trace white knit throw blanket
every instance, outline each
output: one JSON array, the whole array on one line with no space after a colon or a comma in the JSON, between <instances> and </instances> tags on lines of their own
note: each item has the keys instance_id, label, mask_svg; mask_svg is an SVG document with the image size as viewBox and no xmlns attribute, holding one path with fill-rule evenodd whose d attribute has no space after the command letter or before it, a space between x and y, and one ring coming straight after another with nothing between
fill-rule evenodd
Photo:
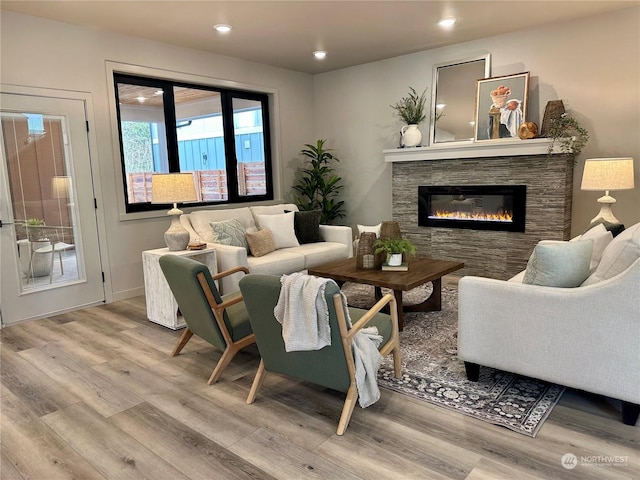
<instances>
[{"instance_id":1,"label":"white knit throw blanket","mask_svg":"<svg viewBox=\"0 0 640 480\"><path fill-rule=\"evenodd\" d=\"M299 272L289 275L282 275L281 280L282 286L278 302L274 310L274 316L282 326L282 333L286 352L316 350L331 344L328 307L324 296L326 285L330 282L335 284L334 280L319 278ZM354 335L352 345L355 367L355 376L360 405L363 409L376 402L380 396L377 380L377 374L382 358L378 350L383 338L379 335L376 326L361 329ZM341 292L346 320L350 329L352 325L345 296Z\"/></svg>"}]
</instances>

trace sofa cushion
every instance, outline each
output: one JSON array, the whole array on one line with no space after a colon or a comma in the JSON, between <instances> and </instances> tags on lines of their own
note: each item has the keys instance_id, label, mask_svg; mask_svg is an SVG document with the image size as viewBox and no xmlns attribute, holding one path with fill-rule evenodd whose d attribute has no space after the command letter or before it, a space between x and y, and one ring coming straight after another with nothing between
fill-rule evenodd
<instances>
[{"instance_id":1,"label":"sofa cushion","mask_svg":"<svg viewBox=\"0 0 640 480\"><path fill-rule=\"evenodd\" d=\"M246 237L250 252L255 257L260 257L276 250L275 243L272 233L267 227L255 233L251 233L247 232Z\"/></svg>"},{"instance_id":2,"label":"sofa cushion","mask_svg":"<svg viewBox=\"0 0 640 480\"><path fill-rule=\"evenodd\" d=\"M318 210L313 210L309 211L296 211L294 214L294 231L299 243L303 244L321 242L322 238L320 232L320 223L322 212Z\"/></svg>"},{"instance_id":3,"label":"sofa cushion","mask_svg":"<svg viewBox=\"0 0 640 480\"><path fill-rule=\"evenodd\" d=\"M275 241L276 249L299 246L299 243L296 237L294 227L294 212L286 213L267 215L254 215L261 229L266 228L270 229L273 235Z\"/></svg>"},{"instance_id":4,"label":"sofa cushion","mask_svg":"<svg viewBox=\"0 0 640 480\"><path fill-rule=\"evenodd\" d=\"M305 268L310 268L322 264L343 259L348 257L348 246L342 243L332 242L320 242L316 243L305 244L293 249L288 249L304 255L305 261Z\"/></svg>"},{"instance_id":5,"label":"sofa cushion","mask_svg":"<svg viewBox=\"0 0 640 480\"><path fill-rule=\"evenodd\" d=\"M604 224L599 224L594 227L587 230L585 233L574 238L570 241L587 240L593 240L593 248L590 261L590 267L589 272L593 273L597 267L601 259L603 253L605 249L613 239L613 234L605 228Z\"/></svg>"},{"instance_id":6,"label":"sofa cushion","mask_svg":"<svg viewBox=\"0 0 640 480\"><path fill-rule=\"evenodd\" d=\"M599 264L594 272L584 281L583 285L590 285L614 277L628 268L636 259L640 258L640 222L625 230L614 238L605 249Z\"/></svg>"},{"instance_id":7,"label":"sofa cushion","mask_svg":"<svg viewBox=\"0 0 640 480\"><path fill-rule=\"evenodd\" d=\"M213 239L214 243L239 247L247 248L247 242L245 234L245 229L239 220L235 218L214 222L210 222L210 226L213 232Z\"/></svg>"},{"instance_id":8,"label":"sofa cushion","mask_svg":"<svg viewBox=\"0 0 640 480\"><path fill-rule=\"evenodd\" d=\"M272 274L280 275L305 270L305 257L301 253L297 253L292 247L291 249L282 249L273 251L268 254L261 257L255 257L251 256L247 258L247 264L251 273Z\"/></svg>"},{"instance_id":9,"label":"sofa cushion","mask_svg":"<svg viewBox=\"0 0 640 480\"><path fill-rule=\"evenodd\" d=\"M201 210L195 211L189 214L189 220L193 229L203 241L210 243L214 243L213 234L210 223L234 218L239 220L246 230L250 228L257 228L254 219L248 207L220 210Z\"/></svg>"},{"instance_id":10,"label":"sofa cushion","mask_svg":"<svg viewBox=\"0 0 640 480\"><path fill-rule=\"evenodd\" d=\"M589 276L589 268L593 244L593 240L567 242L559 241L541 241L536 245L527 265L524 277L523 283L544 286L569 288L577 287Z\"/></svg>"}]
</instances>

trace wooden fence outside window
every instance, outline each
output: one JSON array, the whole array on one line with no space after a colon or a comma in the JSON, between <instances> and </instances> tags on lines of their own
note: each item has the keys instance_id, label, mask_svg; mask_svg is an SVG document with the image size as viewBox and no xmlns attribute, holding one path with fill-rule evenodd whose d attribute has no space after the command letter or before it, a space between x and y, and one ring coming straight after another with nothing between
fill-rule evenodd
<instances>
[{"instance_id":1,"label":"wooden fence outside window","mask_svg":"<svg viewBox=\"0 0 640 480\"><path fill-rule=\"evenodd\" d=\"M217 170L201 170L193 172L198 198L198 202L209 202L226 201L228 197L226 170L219 169ZM238 192L240 196L262 195L266 194L265 162L246 162L238 164ZM153 172L128 173L127 182L128 199L129 203L136 203L151 202L151 185Z\"/></svg>"}]
</instances>

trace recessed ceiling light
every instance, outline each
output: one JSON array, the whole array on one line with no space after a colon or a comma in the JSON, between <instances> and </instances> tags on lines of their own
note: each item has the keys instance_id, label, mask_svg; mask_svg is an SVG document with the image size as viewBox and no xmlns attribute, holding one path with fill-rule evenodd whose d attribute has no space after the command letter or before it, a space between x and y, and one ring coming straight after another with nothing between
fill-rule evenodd
<instances>
[{"instance_id":1,"label":"recessed ceiling light","mask_svg":"<svg viewBox=\"0 0 640 480\"><path fill-rule=\"evenodd\" d=\"M457 18L453 17L445 17L447 18L443 18L438 21L438 25L443 28L451 28L457 22Z\"/></svg>"},{"instance_id":2,"label":"recessed ceiling light","mask_svg":"<svg viewBox=\"0 0 640 480\"><path fill-rule=\"evenodd\" d=\"M326 57L327 53L326 51L318 50L319 51L314 51L313 54L317 59L323 59Z\"/></svg>"},{"instance_id":3,"label":"recessed ceiling light","mask_svg":"<svg viewBox=\"0 0 640 480\"><path fill-rule=\"evenodd\" d=\"M147 99L145 97L141 96L137 97L136 96L136 100L140 103L145 103L143 102Z\"/></svg>"},{"instance_id":4,"label":"recessed ceiling light","mask_svg":"<svg viewBox=\"0 0 640 480\"><path fill-rule=\"evenodd\" d=\"M233 27L227 24L216 24L218 25L214 25L214 29L220 33L227 33L231 31Z\"/></svg>"},{"instance_id":5,"label":"recessed ceiling light","mask_svg":"<svg viewBox=\"0 0 640 480\"><path fill-rule=\"evenodd\" d=\"M154 95L159 96L157 95L161 95L163 94L163 90L159 89L160 90L156 90L154 93Z\"/></svg>"},{"instance_id":6,"label":"recessed ceiling light","mask_svg":"<svg viewBox=\"0 0 640 480\"><path fill-rule=\"evenodd\" d=\"M440 110L444 109L446 106L446 104L442 103L438 103L437 105L436 103L436 108Z\"/></svg>"}]
</instances>

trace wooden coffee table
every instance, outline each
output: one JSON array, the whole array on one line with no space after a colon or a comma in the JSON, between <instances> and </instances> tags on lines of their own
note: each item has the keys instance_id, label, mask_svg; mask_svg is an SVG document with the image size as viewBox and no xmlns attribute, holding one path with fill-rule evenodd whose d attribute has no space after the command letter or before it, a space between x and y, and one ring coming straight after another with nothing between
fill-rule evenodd
<instances>
[{"instance_id":1,"label":"wooden coffee table","mask_svg":"<svg viewBox=\"0 0 640 480\"><path fill-rule=\"evenodd\" d=\"M401 272L376 269L357 269L355 258L345 259L320 265L309 269L308 274L333 279L341 286L345 281L366 284L376 287L376 297L381 296L380 288L387 288L392 289L397 303L399 328L403 330L403 313L418 311L441 311L441 277L464 267L464 263L423 257L410 257L408 263L408 271ZM410 290L428 282L432 282L433 290L430 296L421 304L403 306L402 297L402 292Z\"/></svg>"}]
</instances>

